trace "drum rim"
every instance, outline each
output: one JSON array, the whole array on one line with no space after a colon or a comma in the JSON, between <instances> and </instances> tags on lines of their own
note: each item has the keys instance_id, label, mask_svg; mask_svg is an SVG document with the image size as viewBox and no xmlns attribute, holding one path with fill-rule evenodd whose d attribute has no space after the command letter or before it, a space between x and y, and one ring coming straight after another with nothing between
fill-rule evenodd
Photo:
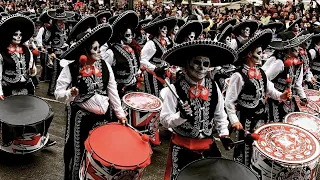
<instances>
[{"instance_id":1,"label":"drum rim","mask_svg":"<svg viewBox=\"0 0 320 180\"><path fill-rule=\"evenodd\" d=\"M320 106L314 101L313 101L308 97L306 98L310 101L308 102L312 102L317 108L318 112L320 112ZM298 97L299 99L299 101L301 101L299 96L298 95L294 95L295 99ZM316 112L314 112L314 114L319 114ZM286 117L288 115L287 113ZM298 107L299 109L299 104ZM320 94L319 93L319 95L320 95ZM301 111L300 110L300 112L301 112ZM289 112L289 114L290 114L290 113ZM309 114L309 113L308 112L308 114ZM313 115L313 114L312 113L312 115Z\"/></svg>"},{"instance_id":2,"label":"drum rim","mask_svg":"<svg viewBox=\"0 0 320 180\"><path fill-rule=\"evenodd\" d=\"M296 114L304 114L312 116L317 119L319 119L320 122L320 118L312 114L311 114L304 112L290 112L292 113L288 113L284 118L284 123L290 124L291 123L287 123L287 119L289 115ZM303 129L305 129L304 127Z\"/></svg>"},{"instance_id":3,"label":"drum rim","mask_svg":"<svg viewBox=\"0 0 320 180\"><path fill-rule=\"evenodd\" d=\"M267 126L268 124L268 126L273 124L286 125L297 127L304 130L311 135L311 138L312 136L317 144L318 142L318 152L319 152L317 156L313 159L304 163L299 163L301 164L295 163L293 163L276 160L271 157L267 154L261 150L260 146L257 145L257 141L254 141L253 145L255 146L260 153L270 160L274 161L278 163L290 166L298 167L302 166L303 167L314 162L319 160L320 154L320 143L318 139L312 133L305 129L293 124L283 123L275 122L271 122L273 123L268 123L261 126L254 131L254 133L257 133L258 130L262 130L262 127Z\"/></svg>"},{"instance_id":4,"label":"drum rim","mask_svg":"<svg viewBox=\"0 0 320 180\"><path fill-rule=\"evenodd\" d=\"M244 165L243 163L239 162L229 159L228 159L221 157L206 157L208 158L203 158L195 160L189 163L182 168L178 173L175 179L177 179L183 170L184 170L190 165L199 161L206 159L214 159L225 160L233 162L243 166L244 167L250 171L257 179L258 180L259 180L259 178L256 174L251 168Z\"/></svg>"},{"instance_id":5,"label":"drum rim","mask_svg":"<svg viewBox=\"0 0 320 180\"><path fill-rule=\"evenodd\" d=\"M160 98L151 94L143 92L130 92L126 94L122 97L122 102L128 107L137 111L144 112L160 112L162 108L163 104ZM159 108L147 110L148 109L141 109L133 107L126 102L125 99L126 96L130 94L144 94L148 95L153 96L158 99L160 103L160 107Z\"/></svg>"},{"instance_id":6,"label":"drum rim","mask_svg":"<svg viewBox=\"0 0 320 180\"><path fill-rule=\"evenodd\" d=\"M39 97L35 95L27 94L29 95L12 95L5 98L7 98L21 96L27 96L34 97L38 99L39 99L47 104L49 108L49 111L46 117L44 118L46 119L42 119L37 122L31 124L17 125L16 125L6 122L0 118L0 122L3 123L7 124L8 125L19 127L21 126L32 125L38 124L46 120L55 114L54 113L52 110L52 108L48 102Z\"/></svg>"},{"instance_id":7,"label":"drum rim","mask_svg":"<svg viewBox=\"0 0 320 180\"><path fill-rule=\"evenodd\" d=\"M312 89L304 89L304 91L317 92L317 95L318 93L320 97L320 91L319 91Z\"/></svg>"},{"instance_id":8,"label":"drum rim","mask_svg":"<svg viewBox=\"0 0 320 180\"><path fill-rule=\"evenodd\" d=\"M106 163L110 164L112 166L117 167L130 168L130 169L134 167L137 168L144 168L148 166L149 165L148 163L145 167L141 167L142 164L144 164L149 161L151 162L151 157L153 153L150 143L148 143L150 150L151 150L149 154L146 159L142 162L138 164L129 166L125 166L113 163L106 160L102 157L97 154L92 147L90 141L90 135L97 129L101 126L99 126L91 131L90 134L86 140L87 141L90 148L90 152L85 145L85 150L92 155L94 155L93 154L97 156ZM103 126L110 125L110 124L112 125L116 124L121 125L121 124L116 122L112 122L102 125ZM97 159L95 159L95 160L100 162L103 166L104 164L104 163Z\"/></svg>"}]
</instances>

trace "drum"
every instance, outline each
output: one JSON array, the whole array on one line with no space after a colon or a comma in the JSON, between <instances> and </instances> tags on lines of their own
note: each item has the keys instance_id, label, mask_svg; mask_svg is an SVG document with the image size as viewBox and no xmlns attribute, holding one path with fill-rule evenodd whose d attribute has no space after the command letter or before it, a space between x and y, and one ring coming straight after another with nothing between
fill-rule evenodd
<instances>
[{"instance_id":1,"label":"drum","mask_svg":"<svg viewBox=\"0 0 320 180\"><path fill-rule=\"evenodd\" d=\"M300 111L301 112L310 113L308 114L317 115L315 116L319 115L320 110L320 106L315 102L309 99L308 101L308 105L304 106L301 106L300 104L300 100L299 96L294 96L298 107Z\"/></svg>"},{"instance_id":2,"label":"drum","mask_svg":"<svg viewBox=\"0 0 320 180\"><path fill-rule=\"evenodd\" d=\"M316 102L319 107L320 105L320 91L315 90L311 89L306 89L304 90L307 97L309 99L315 102L315 104Z\"/></svg>"},{"instance_id":3,"label":"drum","mask_svg":"<svg viewBox=\"0 0 320 180\"><path fill-rule=\"evenodd\" d=\"M255 132L260 135L260 139L254 142L253 147L253 152L251 162L251 167L253 171L255 171L261 180L268 180L272 179L281 180L292 180L296 179L303 180L316 180L317 165L320 153L320 147L319 142L316 137L306 130L295 125L282 123L269 123L258 128Z\"/></svg>"},{"instance_id":4,"label":"drum","mask_svg":"<svg viewBox=\"0 0 320 180\"><path fill-rule=\"evenodd\" d=\"M208 179L215 180L234 180L238 179L245 180L258 180L258 177L247 167L237 162L231 160L220 158L207 158L198 160L192 162L186 166L181 170L177 176L176 180L210 180Z\"/></svg>"},{"instance_id":5,"label":"drum","mask_svg":"<svg viewBox=\"0 0 320 180\"><path fill-rule=\"evenodd\" d=\"M160 145L159 132L160 111L162 107L162 101L157 97L150 94L139 92L132 92L123 96L123 100L124 108L127 112L129 123L137 129L142 133L148 134L150 137L150 142L154 145Z\"/></svg>"},{"instance_id":6,"label":"drum","mask_svg":"<svg viewBox=\"0 0 320 180\"><path fill-rule=\"evenodd\" d=\"M137 180L141 179L144 170L151 162L152 150L149 143L144 141L138 133L130 128L119 123L110 123L99 127L91 131L89 136L85 142L85 151L80 168L79 175L80 180L120 180L124 179L133 180Z\"/></svg>"},{"instance_id":7,"label":"drum","mask_svg":"<svg viewBox=\"0 0 320 180\"><path fill-rule=\"evenodd\" d=\"M49 138L48 130L53 118L53 113L51 108L47 102L35 96L29 95L19 95L15 96L6 97L4 101L0 101L0 136L1 150L5 151L9 153L18 154L25 154L34 152L40 149L45 145Z\"/></svg>"}]
</instances>

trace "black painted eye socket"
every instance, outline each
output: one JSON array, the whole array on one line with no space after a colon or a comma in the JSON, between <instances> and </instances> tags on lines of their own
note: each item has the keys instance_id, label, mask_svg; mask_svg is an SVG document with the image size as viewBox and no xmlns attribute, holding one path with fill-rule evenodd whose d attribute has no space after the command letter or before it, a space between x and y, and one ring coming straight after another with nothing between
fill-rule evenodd
<instances>
[{"instance_id":1,"label":"black painted eye socket","mask_svg":"<svg viewBox=\"0 0 320 180\"><path fill-rule=\"evenodd\" d=\"M210 63L208 62L204 62L203 65L205 67L209 67Z\"/></svg>"},{"instance_id":2,"label":"black painted eye socket","mask_svg":"<svg viewBox=\"0 0 320 180\"><path fill-rule=\"evenodd\" d=\"M127 38L133 36L130 34L125 34L125 38L126 36Z\"/></svg>"}]
</instances>

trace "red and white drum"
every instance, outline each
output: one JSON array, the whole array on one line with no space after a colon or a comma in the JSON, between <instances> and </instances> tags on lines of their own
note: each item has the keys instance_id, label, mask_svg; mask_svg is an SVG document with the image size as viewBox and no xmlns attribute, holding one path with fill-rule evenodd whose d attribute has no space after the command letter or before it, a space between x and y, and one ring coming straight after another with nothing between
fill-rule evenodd
<instances>
[{"instance_id":1,"label":"red and white drum","mask_svg":"<svg viewBox=\"0 0 320 180\"><path fill-rule=\"evenodd\" d=\"M141 136L135 131L130 128L119 123L109 123L92 130L89 136L85 142L85 151L79 173L80 180L140 180L144 170L151 162L152 150L149 143L143 140Z\"/></svg>"},{"instance_id":2,"label":"red and white drum","mask_svg":"<svg viewBox=\"0 0 320 180\"><path fill-rule=\"evenodd\" d=\"M130 124L137 129L142 133L148 134L150 137L150 142L154 145L160 145L159 131L160 111L162 107L162 101L157 97L153 95L141 92L132 92L123 96L123 102L125 106L124 108L126 111L129 118L129 124Z\"/></svg>"},{"instance_id":3,"label":"red and white drum","mask_svg":"<svg viewBox=\"0 0 320 180\"><path fill-rule=\"evenodd\" d=\"M320 105L320 91L315 90L311 89L306 89L304 90L307 97L309 99L315 102L315 104L316 102L319 107Z\"/></svg>"},{"instance_id":4,"label":"red and white drum","mask_svg":"<svg viewBox=\"0 0 320 180\"><path fill-rule=\"evenodd\" d=\"M253 152L251 162L252 163L251 167L253 171L255 171L261 180L268 180L272 179L281 180L316 180L316 174L318 161L320 153L320 147L319 142L315 136L306 130L295 125L282 123L269 123L271 124L266 124L258 128L255 132L260 135L260 139L254 142L253 147Z\"/></svg>"},{"instance_id":5,"label":"red and white drum","mask_svg":"<svg viewBox=\"0 0 320 180\"><path fill-rule=\"evenodd\" d=\"M304 106L301 106L300 104L300 100L299 96L294 96L297 103L298 109L299 107L300 112L303 112L308 113L314 115L319 115L320 110L320 106L315 102L314 101L309 99L308 101L308 105Z\"/></svg>"}]
</instances>

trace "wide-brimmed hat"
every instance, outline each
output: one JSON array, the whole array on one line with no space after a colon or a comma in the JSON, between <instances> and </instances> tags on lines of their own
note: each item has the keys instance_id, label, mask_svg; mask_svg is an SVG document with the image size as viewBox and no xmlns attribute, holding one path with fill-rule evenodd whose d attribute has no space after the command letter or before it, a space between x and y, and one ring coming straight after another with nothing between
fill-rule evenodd
<instances>
[{"instance_id":1,"label":"wide-brimmed hat","mask_svg":"<svg viewBox=\"0 0 320 180\"><path fill-rule=\"evenodd\" d=\"M177 22L176 18L175 17L171 17L163 18L159 16L158 17L154 19L150 22L142 27L146 32L154 36L158 34L159 30L162 26L167 26L168 33L169 32L173 29Z\"/></svg>"},{"instance_id":2,"label":"wide-brimmed hat","mask_svg":"<svg viewBox=\"0 0 320 180\"><path fill-rule=\"evenodd\" d=\"M0 17L1 15L2 19L4 19L9 16L11 15L6 12L0 12Z\"/></svg>"},{"instance_id":3,"label":"wide-brimmed hat","mask_svg":"<svg viewBox=\"0 0 320 180\"><path fill-rule=\"evenodd\" d=\"M269 29L265 29L267 30L263 30L256 34L255 35L255 36L251 38L243 45L237 50L238 55L239 59L243 59L241 58L247 56L247 55L254 47L261 46L262 50L265 50L268 46L272 39L272 31Z\"/></svg>"},{"instance_id":4,"label":"wide-brimmed hat","mask_svg":"<svg viewBox=\"0 0 320 180\"><path fill-rule=\"evenodd\" d=\"M251 28L250 29L250 36L251 36L255 33L258 28L259 24L258 26L258 23L255 21L248 20L246 21L241 22L233 27L233 34L237 36L239 36L241 34L241 30L242 30L247 27Z\"/></svg>"},{"instance_id":5,"label":"wide-brimmed hat","mask_svg":"<svg viewBox=\"0 0 320 180\"><path fill-rule=\"evenodd\" d=\"M186 67L187 63L187 61L194 57L199 56L204 56L209 58L211 63L211 67L220 66L228 64L232 64L237 58L237 53L231 48L225 44L224 43L216 42L209 40L197 40L193 41L185 42L184 43L176 45L168 50L163 54L162 59L170 64L170 65L174 65L182 67Z\"/></svg>"},{"instance_id":6,"label":"wide-brimmed hat","mask_svg":"<svg viewBox=\"0 0 320 180\"><path fill-rule=\"evenodd\" d=\"M57 9L51 9L47 11L47 16L48 14L49 18L61 20L68 19L73 17L76 15L73 12L69 11L65 11L63 7L61 7Z\"/></svg>"},{"instance_id":7,"label":"wide-brimmed hat","mask_svg":"<svg viewBox=\"0 0 320 180\"><path fill-rule=\"evenodd\" d=\"M278 34L278 38L274 38L270 43L269 46L271 49L280 50L284 50L299 46L300 45L306 42L311 38L313 37L313 34L308 34L299 36L295 36L292 32L288 31Z\"/></svg>"},{"instance_id":8,"label":"wide-brimmed hat","mask_svg":"<svg viewBox=\"0 0 320 180\"><path fill-rule=\"evenodd\" d=\"M292 22L290 22L288 28L284 31L293 31L290 29L296 25L294 24L300 23L302 20L302 18L298 18L298 19Z\"/></svg>"},{"instance_id":9,"label":"wide-brimmed hat","mask_svg":"<svg viewBox=\"0 0 320 180\"><path fill-rule=\"evenodd\" d=\"M12 39L12 35L17 31L20 30L22 34L22 38L21 43L22 44L27 41L33 36L35 27L33 22L29 17L19 14L13 14L0 21L0 34L2 37L0 38L1 40L1 46L7 46L9 42L10 43Z\"/></svg>"},{"instance_id":10,"label":"wide-brimmed hat","mask_svg":"<svg viewBox=\"0 0 320 180\"><path fill-rule=\"evenodd\" d=\"M92 29L98 25L98 22L95 16L91 15L90 15L83 18L74 26L70 32L69 37L70 40L72 40L76 39L77 35L78 35L82 32L84 32L90 27Z\"/></svg>"},{"instance_id":11,"label":"wide-brimmed hat","mask_svg":"<svg viewBox=\"0 0 320 180\"><path fill-rule=\"evenodd\" d=\"M231 24L227 24L229 25L227 26L226 27L217 37L217 41L222 42L220 41L226 40L224 39L228 36L230 36L231 39L231 33L232 35L233 28Z\"/></svg>"},{"instance_id":12,"label":"wide-brimmed hat","mask_svg":"<svg viewBox=\"0 0 320 180\"><path fill-rule=\"evenodd\" d=\"M271 22L265 25L263 25L262 24L261 29L265 30L263 29L274 29L275 28L276 29L276 33L280 31L278 30L281 30L284 26L285 25L281 22Z\"/></svg>"},{"instance_id":13,"label":"wide-brimmed hat","mask_svg":"<svg viewBox=\"0 0 320 180\"><path fill-rule=\"evenodd\" d=\"M313 42L317 42L320 41L320 28L317 28L313 30L313 34L314 33L312 38Z\"/></svg>"},{"instance_id":14,"label":"wide-brimmed hat","mask_svg":"<svg viewBox=\"0 0 320 180\"><path fill-rule=\"evenodd\" d=\"M143 25L147 24L152 20L150 19L147 19L139 21L138 27L136 28L135 32L136 36L140 36L141 34L141 30Z\"/></svg>"},{"instance_id":15,"label":"wide-brimmed hat","mask_svg":"<svg viewBox=\"0 0 320 180\"><path fill-rule=\"evenodd\" d=\"M50 21L50 19L46 11L42 13L41 13L39 17L39 21L41 21L43 23L49 23Z\"/></svg>"},{"instance_id":16,"label":"wide-brimmed hat","mask_svg":"<svg viewBox=\"0 0 320 180\"><path fill-rule=\"evenodd\" d=\"M182 19L180 18L176 18L177 20L176 24L179 28L183 26L186 22Z\"/></svg>"},{"instance_id":17,"label":"wide-brimmed hat","mask_svg":"<svg viewBox=\"0 0 320 180\"><path fill-rule=\"evenodd\" d=\"M217 27L218 32L219 31L223 31L228 25L230 25L234 26L236 23L236 19L231 19L229 20L224 22Z\"/></svg>"},{"instance_id":18,"label":"wide-brimmed hat","mask_svg":"<svg viewBox=\"0 0 320 180\"><path fill-rule=\"evenodd\" d=\"M100 11L98 11L95 15L96 19L97 18L99 25L101 23L100 20L101 18L106 17L107 22L112 15L110 11L102 10Z\"/></svg>"},{"instance_id":19,"label":"wide-brimmed hat","mask_svg":"<svg viewBox=\"0 0 320 180\"><path fill-rule=\"evenodd\" d=\"M3 6L0 6L0 12L5 12L5 11Z\"/></svg>"},{"instance_id":20,"label":"wide-brimmed hat","mask_svg":"<svg viewBox=\"0 0 320 180\"><path fill-rule=\"evenodd\" d=\"M109 19L109 23L110 23L113 29L113 33L114 32L111 38L110 37L110 42L112 42L116 41L116 38L118 38L120 32L124 25L125 24L129 26L135 31L139 23L139 18L135 11L129 10L127 11L125 11L119 15L115 18L114 19L112 18Z\"/></svg>"},{"instance_id":21,"label":"wide-brimmed hat","mask_svg":"<svg viewBox=\"0 0 320 180\"><path fill-rule=\"evenodd\" d=\"M199 37L203 30L202 24L198 21L196 21L192 20L194 21L189 21L179 29L179 30L176 34L174 40L174 42L179 44L184 42L185 38L192 32L195 32L195 39L197 39Z\"/></svg>"},{"instance_id":22,"label":"wide-brimmed hat","mask_svg":"<svg viewBox=\"0 0 320 180\"><path fill-rule=\"evenodd\" d=\"M61 58L69 60L78 60L78 59L81 55L85 55L84 52L84 48L88 48L86 47L93 45L89 43L91 43L94 41L98 41L100 45L100 46L104 44L109 40L111 36L113 31L111 26L109 24L105 23L99 25L94 28L93 28L91 32L88 32L79 40L72 46L61 55L60 58Z\"/></svg>"},{"instance_id":23,"label":"wide-brimmed hat","mask_svg":"<svg viewBox=\"0 0 320 180\"><path fill-rule=\"evenodd\" d=\"M206 20L202 21L201 22L203 29L205 29L210 26L210 22Z\"/></svg>"}]
</instances>

